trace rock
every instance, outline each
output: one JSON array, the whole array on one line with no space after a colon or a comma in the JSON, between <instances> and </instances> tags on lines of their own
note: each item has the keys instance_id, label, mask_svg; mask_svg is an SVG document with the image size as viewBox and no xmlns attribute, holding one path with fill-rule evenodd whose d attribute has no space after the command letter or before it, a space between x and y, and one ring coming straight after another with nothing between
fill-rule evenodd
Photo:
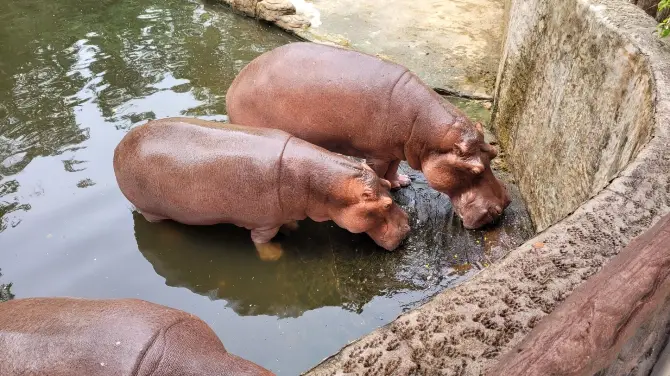
<instances>
[{"instance_id":1,"label":"rock","mask_svg":"<svg viewBox=\"0 0 670 376\"><path fill-rule=\"evenodd\" d=\"M272 22L276 22L280 17L288 15L295 15L296 11L292 3L288 0L264 0L257 3L256 8L256 17L265 20Z\"/></svg>"},{"instance_id":2,"label":"rock","mask_svg":"<svg viewBox=\"0 0 670 376\"><path fill-rule=\"evenodd\" d=\"M297 29L301 29L309 27L311 23L306 15L296 14L296 8L290 0L220 0L234 9L248 16L274 23L278 26L289 31Z\"/></svg>"},{"instance_id":3,"label":"rock","mask_svg":"<svg viewBox=\"0 0 670 376\"><path fill-rule=\"evenodd\" d=\"M310 22L303 17L299 15L285 15L280 17L276 22L277 26L286 29L302 29L310 27Z\"/></svg>"},{"instance_id":4,"label":"rock","mask_svg":"<svg viewBox=\"0 0 670 376\"><path fill-rule=\"evenodd\" d=\"M243 13L248 16L252 17L256 17L257 6L258 0L221 0L230 6L234 9Z\"/></svg>"}]
</instances>

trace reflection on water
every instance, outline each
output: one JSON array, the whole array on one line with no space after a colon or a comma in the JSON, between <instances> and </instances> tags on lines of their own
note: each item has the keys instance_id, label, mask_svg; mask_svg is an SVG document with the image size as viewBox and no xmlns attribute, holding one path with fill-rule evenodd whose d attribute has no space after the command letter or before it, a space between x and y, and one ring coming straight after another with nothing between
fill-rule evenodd
<instances>
[{"instance_id":1,"label":"reflection on water","mask_svg":"<svg viewBox=\"0 0 670 376\"><path fill-rule=\"evenodd\" d=\"M194 313L211 325L230 351L283 375L299 374L350 341L391 320L429 296L472 275L488 252L494 243L504 252L526 236L525 222L500 227L509 242L487 242L485 232L465 232L449 218L448 202L419 185L399 198L404 205L412 206L413 220L418 229L406 249L391 253L380 251L366 235L352 235L330 223L303 222L299 231L279 237L286 253L277 263L260 262L247 231L231 226L185 226L174 223L149 224L131 208L118 189L112 167L113 149L129 129L150 119L184 115L225 121L225 91L239 70L260 53L295 40L278 30L220 9L213 10L190 0L57 0L0 0L0 209L0 263L4 283L13 282L16 297L67 295L92 298L141 298ZM508 218L527 219L521 211ZM426 210L443 218L438 224Z\"/></svg>"},{"instance_id":2,"label":"reflection on water","mask_svg":"<svg viewBox=\"0 0 670 376\"><path fill-rule=\"evenodd\" d=\"M398 253L383 253L366 234L353 235L332 224L319 224L304 220L298 230L285 235L281 233L275 240L282 244L284 254L278 262L261 262L247 230L230 225L223 225L199 227L181 225L173 222L149 223L135 212L135 233L139 250L153 266L157 273L164 277L168 286L182 286L213 299L226 299L226 305L240 315L271 315L281 317L297 317L310 310L326 306L338 306L354 312L361 312L364 305L378 295L413 286L410 282L397 279Z\"/></svg>"},{"instance_id":3,"label":"reflection on water","mask_svg":"<svg viewBox=\"0 0 670 376\"><path fill-rule=\"evenodd\" d=\"M0 164L2 229L17 225L22 216L19 212L31 209L26 194L19 193L18 182L6 178L20 173L35 157L60 156L65 170L71 172L87 169L87 161L76 159L77 151L84 148L95 122L77 122L77 111L83 111L82 106L94 104L98 113L95 120L118 129L127 129L143 120L155 118L162 109L172 114L200 116L225 113L225 91L237 72L249 61L264 51L290 41L289 37L267 27L234 16L209 12L201 6L180 0L161 1L135 0L123 1L63 0L55 2L28 0L7 0L0 3L0 54Z\"/></svg>"}]
</instances>

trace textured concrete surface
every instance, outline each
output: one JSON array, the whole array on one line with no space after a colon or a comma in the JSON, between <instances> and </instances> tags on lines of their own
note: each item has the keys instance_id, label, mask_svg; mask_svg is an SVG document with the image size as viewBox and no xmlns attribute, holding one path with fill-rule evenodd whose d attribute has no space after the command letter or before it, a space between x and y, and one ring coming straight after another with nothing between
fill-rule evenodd
<instances>
[{"instance_id":1,"label":"textured concrete surface","mask_svg":"<svg viewBox=\"0 0 670 376\"><path fill-rule=\"evenodd\" d=\"M487 375L536 375L591 376L608 367L608 371L600 374L627 375L631 370L630 365L637 366L639 354L635 349L628 349L621 357L625 344L632 342L638 347L645 348L643 341L659 339L663 340L668 331L663 328L670 317L670 313L665 309L670 300L670 216L665 215L655 225L633 240L598 272L578 287L528 334L519 345L507 352L498 362L488 369ZM655 331L640 330L650 324Z\"/></svg>"},{"instance_id":2,"label":"textured concrete surface","mask_svg":"<svg viewBox=\"0 0 670 376\"><path fill-rule=\"evenodd\" d=\"M351 48L400 63L416 73L431 87L461 94L483 98L490 98L493 92L501 48L502 36L504 0L397 0L393 1L377 0L360 1L355 0L235 0L218 0L247 15L271 22L310 41Z\"/></svg>"},{"instance_id":3,"label":"textured concrete surface","mask_svg":"<svg viewBox=\"0 0 670 376\"><path fill-rule=\"evenodd\" d=\"M544 231L468 282L439 294L431 301L351 344L307 373L312 375L480 375L501 354L512 348L545 316L586 279L597 272L633 238L649 228L670 210L670 45L657 39L654 32L655 22L640 9L622 0L509 0L510 28L503 55L499 99L510 101L493 109L499 125L503 119L534 119L536 128L563 127L553 142L560 147L531 148L528 153L550 154L558 149L572 155L581 148L587 161L565 159L564 164L576 163L590 169L572 170L579 193L588 192L581 202L564 197L571 210L558 207L566 218L546 217ZM620 361L601 371L600 375L644 374L650 370L662 348L665 323L658 321L643 325L636 336L627 343L619 356ZM540 60L534 69L521 62L526 54ZM550 106L546 107L545 85L555 89ZM591 159L592 145L599 142L601 158ZM575 69L585 75L580 81L566 80ZM541 69L548 69L540 83L525 78L541 75ZM563 111L559 103L572 103L572 112ZM557 57L557 63L551 63L547 56ZM517 128L517 135L531 130ZM592 134L584 130L590 126L594 128ZM581 63L594 71L582 70ZM635 158L627 167L626 160ZM552 219L560 221L552 226Z\"/></svg>"}]
</instances>

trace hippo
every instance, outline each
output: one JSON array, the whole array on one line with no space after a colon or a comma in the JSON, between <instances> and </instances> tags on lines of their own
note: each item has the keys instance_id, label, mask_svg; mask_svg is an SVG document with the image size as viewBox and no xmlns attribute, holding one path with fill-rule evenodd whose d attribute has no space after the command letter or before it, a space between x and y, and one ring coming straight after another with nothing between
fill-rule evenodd
<instances>
[{"instance_id":1,"label":"hippo","mask_svg":"<svg viewBox=\"0 0 670 376\"><path fill-rule=\"evenodd\" d=\"M183 311L137 299L90 299L58 297L54 298L26 298L0 303L0 375L7 376L32 375L66 376L77 375L105 376L274 376L267 369L227 352L222 343L209 326L199 318Z\"/></svg>"},{"instance_id":2,"label":"hippo","mask_svg":"<svg viewBox=\"0 0 670 376\"><path fill-rule=\"evenodd\" d=\"M176 117L150 121L129 131L115 148L113 163L117 182L123 194L147 220L152 222L170 219L187 225L208 225L230 223L251 230L251 237L262 258L277 259L281 254L280 246L269 243L281 228L296 229L297 221L309 218L318 222L332 220L339 226L353 233L365 232L380 246L390 251L398 247L410 231L407 214L393 202L389 192L391 185L387 180L378 177L370 167L363 163L314 145L280 130L254 127L189 118Z\"/></svg>"},{"instance_id":3,"label":"hippo","mask_svg":"<svg viewBox=\"0 0 670 376\"><path fill-rule=\"evenodd\" d=\"M481 123L473 123L465 114L423 83L418 77L403 66L362 53L338 47L306 42L298 42L279 47L260 55L244 67L228 89L226 96L227 113L231 122L250 126L267 127L283 130L299 138L334 152L365 159L378 175L390 181L394 189L411 184L407 176L398 174L399 163L405 159L411 168L422 171L431 187L449 196L456 212L462 219L465 228L472 229L481 227L499 218L511 201L506 186L491 172L490 161L497 156L497 149L485 142Z\"/></svg>"}]
</instances>

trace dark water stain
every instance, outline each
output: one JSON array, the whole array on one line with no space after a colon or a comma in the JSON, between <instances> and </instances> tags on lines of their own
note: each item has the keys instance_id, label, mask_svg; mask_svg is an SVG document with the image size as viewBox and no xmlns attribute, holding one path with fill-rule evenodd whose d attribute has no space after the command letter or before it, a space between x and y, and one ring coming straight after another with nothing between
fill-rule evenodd
<instances>
[{"instance_id":1,"label":"dark water stain","mask_svg":"<svg viewBox=\"0 0 670 376\"><path fill-rule=\"evenodd\" d=\"M60 1L8 0L0 2L0 167L0 264L3 284L14 283L12 291L19 298L38 296L75 296L87 298L140 298L195 313L212 327L230 351L286 376L306 370L350 341L386 323L445 288L464 281L530 236L526 211L516 198L500 224L483 231L466 231L452 213L448 198L429 189L418 173L412 187L393 194L409 212L414 230L404 246L392 253L381 250L365 235L353 235L332 224L304 221L297 231L277 237L285 252L278 262L261 262L246 230L230 226L186 226L171 222L151 224L135 212L118 190L112 168L113 149L128 130L151 119L173 116L191 116L225 121L225 91L240 69L259 54L296 39L272 27L188 0ZM9 296L5 285L0 293Z\"/></svg>"}]
</instances>

